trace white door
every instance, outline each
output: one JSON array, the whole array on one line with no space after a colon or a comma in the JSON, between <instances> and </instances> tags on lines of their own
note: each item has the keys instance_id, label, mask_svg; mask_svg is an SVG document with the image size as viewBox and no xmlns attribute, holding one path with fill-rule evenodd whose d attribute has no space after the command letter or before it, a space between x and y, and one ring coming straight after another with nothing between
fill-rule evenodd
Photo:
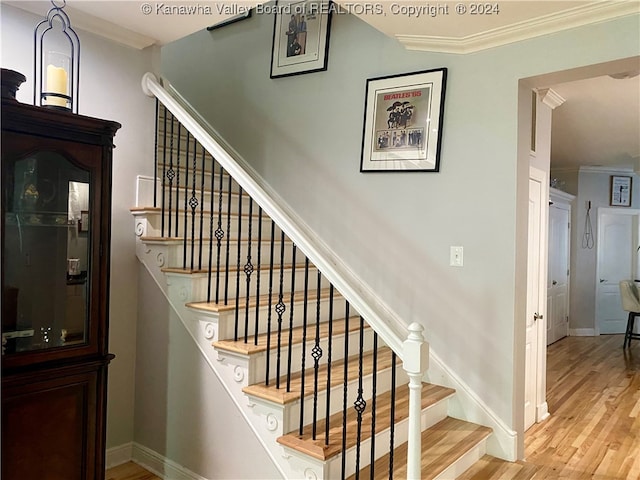
<instances>
[{"instance_id":1,"label":"white door","mask_svg":"<svg viewBox=\"0 0 640 480\"><path fill-rule=\"evenodd\" d=\"M548 254L549 260L547 282L547 337L546 344L548 345L568 335L569 275L570 221L570 206L556 202L549 207L549 235Z\"/></svg>"},{"instance_id":2,"label":"white door","mask_svg":"<svg viewBox=\"0 0 640 480\"><path fill-rule=\"evenodd\" d=\"M540 354L539 347L547 345L542 337L545 331L543 314L546 300L544 285L546 265L546 208L548 193L546 174L542 171L532 167L530 171L529 188L527 285L528 292L527 297L525 360L525 391L524 424L525 431L536 422L537 412L537 406L540 402L539 395L544 399L544 371L545 367L544 356Z\"/></svg>"},{"instance_id":3,"label":"white door","mask_svg":"<svg viewBox=\"0 0 640 480\"><path fill-rule=\"evenodd\" d=\"M597 269L596 300L596 322L600 334L611 334L624 333L626 326L627 315L622 308L619 290L619 281L632 279L634 275L636 256L634 239L637 238L638 220L638 210L605 209L599 209L598 220Z\"/></svg>"}]
</instances>

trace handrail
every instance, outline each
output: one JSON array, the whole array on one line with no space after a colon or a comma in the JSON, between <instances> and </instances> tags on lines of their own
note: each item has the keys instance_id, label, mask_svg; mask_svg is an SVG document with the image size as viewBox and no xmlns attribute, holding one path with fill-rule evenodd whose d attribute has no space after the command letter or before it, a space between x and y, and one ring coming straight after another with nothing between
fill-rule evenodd
<instances>
[{"instance_id":1,"label":"handrail","mask_svg":"<svg viewBox=\"0 0 640 480\"><path fill-rule=\"evenodd\" d=\"M213 136L219 137L214 130L183 98L181 102L176 98L180 94L173 89L174 94L168 93L152 73L146 73L142 79L142 90L149 96L158 98L170 112L190 131L192 135L260 206L264 211L297 246L361 315L386 344L405 362L410 359L405 358L405 341L410 333L409 325L404 322L382 301L378 298L370 287L361 280L341 262L330 248L313 234L312 230L296 215L274 191L267 192L268 187L259 184L249 172L255 172L237 153L233 156L227 151L233 149L223 147Z\"/></svg>"}]
</instances>

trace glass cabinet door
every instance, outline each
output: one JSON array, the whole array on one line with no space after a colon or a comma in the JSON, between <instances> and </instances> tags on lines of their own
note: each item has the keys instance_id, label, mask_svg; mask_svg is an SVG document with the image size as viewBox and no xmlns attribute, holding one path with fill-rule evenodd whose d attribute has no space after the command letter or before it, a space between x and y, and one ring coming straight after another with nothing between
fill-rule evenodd
<instances>
[{"instance_id":1,"label":"glass cabinet door","mask_svg":"<svg viewBox=\"0 0 640 480\"><path fill-rule=\"evenodd\" d=\"M2 183L4 222L2 293L2 355L86 344L88 340L90 260L91 237L90 220L90 172L78 167L59 153L42 151L4 165Z\"/></svg>"}]
</instances>

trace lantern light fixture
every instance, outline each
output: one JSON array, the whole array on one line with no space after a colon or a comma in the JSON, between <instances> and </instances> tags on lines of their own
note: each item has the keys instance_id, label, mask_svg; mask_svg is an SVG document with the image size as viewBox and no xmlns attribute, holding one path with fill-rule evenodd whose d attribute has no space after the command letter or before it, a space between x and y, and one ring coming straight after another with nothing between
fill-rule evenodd
<instances>
[{"instance_id":1,"label":"lantern light fixture","mask_svg":"<svg viewBox=\"0 0 640 480\"><path fill-rule=\"evenodd\" d=\"M71 111L77 114L78 110L80 42L78 36L71 26L70 18L64 10L66 0L59 1L51 0L52 7L47 14L46 18L37 24L34 33L34 105Z\"/></svg>"}]
</instances>

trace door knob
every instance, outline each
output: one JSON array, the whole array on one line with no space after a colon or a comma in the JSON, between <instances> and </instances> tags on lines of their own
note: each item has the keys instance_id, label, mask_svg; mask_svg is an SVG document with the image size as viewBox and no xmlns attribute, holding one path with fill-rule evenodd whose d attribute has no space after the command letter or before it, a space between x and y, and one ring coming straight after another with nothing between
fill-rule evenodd
<instances>
[{"instance_id":1,"label":"door knob","mask_svg":"<svg viewBox=\"0 0 640 480\"><path fill-rule=\"evenodd\" d=\"M602 283L606 282L606 279L600 279L600 283Z\"/></svg>"},{"instance_id":2,"label":"door knob","mask_svg":"<svg viewBox=\"0 0 640 480\"><path fill-rule=\"evenodd\" d=\"M552 281L552 285L557 285L558 282L554 280Z\"/></svg>"},{"instance_id":3,"label":"door knob","mask_svg":"<svg viewBox=\"0 0 640 480\"><path fill-rule=\"evenodd\" d=\"M540 314L536 312L535 314L534 312L534 321L537 321L539 319L543 319L543 315Z\"/></svg>"}]
</instances>

